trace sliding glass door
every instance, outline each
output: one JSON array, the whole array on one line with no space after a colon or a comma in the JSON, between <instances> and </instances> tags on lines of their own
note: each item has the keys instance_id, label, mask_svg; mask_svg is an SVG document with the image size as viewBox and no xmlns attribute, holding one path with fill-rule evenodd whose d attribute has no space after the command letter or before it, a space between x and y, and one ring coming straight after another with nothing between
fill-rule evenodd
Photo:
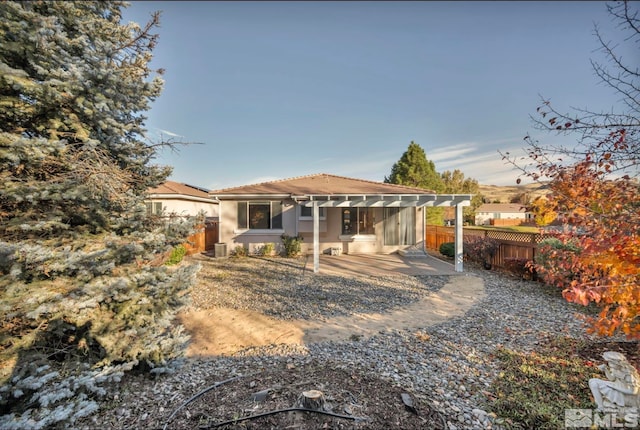
<instances>
[{"instance_id":1,"label":"sliding glass door","mask_svg":"<svg viewBox=\"0 0 640 430\"><path fill-rule=\"evenodd\" d=\"M384 208L384 246L392 246L415 245L415 208L411 207L405 208Z\"/></svg>"}]
</instances>

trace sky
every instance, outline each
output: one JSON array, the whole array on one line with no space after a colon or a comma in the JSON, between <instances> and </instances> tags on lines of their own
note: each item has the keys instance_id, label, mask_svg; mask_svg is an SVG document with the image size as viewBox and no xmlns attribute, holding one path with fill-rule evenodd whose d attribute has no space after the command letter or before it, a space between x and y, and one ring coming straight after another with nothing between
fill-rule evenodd
<instances>
[{"instance_id":1,"label":"sky","mask_svg":"<svg viewBox=\"0 0 640 430\"><path fill-rule=\"evenodd\" d=\"M123 22L147 23L153 11L161 11L158 43L151 66L164 69L165 89L146 114L148 139L198 143L160 152L155 162L173 166L172 180L213 190L318 173L325 173L382 182L412 141L420 145L439 172L457 169L484 185L514 185L519 174L503 160L498 151L516 153L523 150L527 133L545 144L563 138L534 129L531 119L543 96L564 112L576 107L610 111L619 98L599 82L590 65L590 59L603 60L594 31L595 23L611 41L621 37L602 1L391 2L379 1L333 2L283 1L279 2L133 1L123 14Z\"/></svg>"}]
</instances>

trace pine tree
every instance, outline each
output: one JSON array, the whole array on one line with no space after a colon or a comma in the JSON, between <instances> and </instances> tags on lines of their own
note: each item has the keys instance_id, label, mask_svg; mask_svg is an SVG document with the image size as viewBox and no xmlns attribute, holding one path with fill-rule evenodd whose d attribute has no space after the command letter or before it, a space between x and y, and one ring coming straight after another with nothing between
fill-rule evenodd
<instances>
[{"instance_id":1,"label":"pine tree","mask_svg":"<svg viewBox=\"0 0 640 430\"><path fill-rule=\"evenodd\" d=\"M409 186L427 189L437 192L442 192L444 188L440 175L436 171L434 162L427 159L425 151L417 144L411 141L407 150L402 155L398 162L394 163L389 177L385 177L384 182Z\"/></svg>"},{"instance_id":2,"label":"pine tree","mask_svg":"<svg viewBox=\"0 0 640 430\"><path fill-rule=\"evenodd\" d=\"M439 193L444 192L444 186L440 174L436 171L434 162L427 159L425 151L417 144L411 141L407 150L402 155L398 162L394 163L389 177L385 177L384 182L426 189ZM444 221L444 212L443 208L435 207L426 209L427 222L430 224L442 225Z\"/></svg>"},{"instance_id":3,"label":"pine tree","mask_svg":"<svg viewBox=\"0 0 640 430\"><path fill-rule=\"evenodd\" d=\"M146 190L166 179L171 169L152 164L157 148L145 142L144 113L162 91L162 79L148 66L158 37L152 31L159 21L157 13L145 27L120 23L124 2L36 2L0 2L0 165L0 292L1 296L0 367L10 371L0 374L0 406L5 413L0 419L0 428L44 427L88 415L98 407L94 398L103 392L99 383L119 377L125 369L142 368L158 373L169 370L182 353L187 337L173 321L176 313L187 300L198 266L166 267L161 263L172 247L183 242L193 227L193 220L178 219L168 223L148 216L143 202Z\"/></svg>"}]
</instances>

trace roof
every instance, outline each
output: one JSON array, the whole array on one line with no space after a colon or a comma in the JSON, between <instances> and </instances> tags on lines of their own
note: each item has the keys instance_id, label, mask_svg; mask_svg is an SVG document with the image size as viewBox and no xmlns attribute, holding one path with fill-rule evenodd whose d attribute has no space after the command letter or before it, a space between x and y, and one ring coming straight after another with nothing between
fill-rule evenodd
<instances>
[{"instance_id":1,"label":"roof","mask_svg":"<svg viewBox=\"0 0 640 430\"><path fill-rule=\"evenodd\" d=\"M205 189L187 184L170 181L166 181L158 186L148 190L148 194L175 195L187 196L203 198L208 199L209 195Z\"/></svg>"},{"instance_id":2,"label":"roof","mask_svg":"<svg viewBox=\"0 0 640 430\"><path fill-rule=\"evenodd\" d=\"M210 195L219 197L228 196L257 195L283 195L300 196L323 195L377 195L384 194L389 195L424 194L435 194L434 191L419 188L351 178L322 173L242 186L211 191Z\"/></svg>"},{"instance_id":3,"label":"roof","mask_svg":"<svg viewBox=\"0 0 640 430\"><path fill-rule=\"evenodd\" d=\"M512 203L507 204L499 203L485 203L479 207L476 211L476 213L481 212L490 212L497 213L495 212L506 213L526 213L526 209L525 205Z\"/></svg>"},{"instance_id":4,"label":"roof","mask_svg":"<svg viewBox=\"0 0 640 430\"><path fill-rule=\"evenodd\" d=\"M289 198L306 207L314 206L323 207L354 207L358 206L377 207L401 207L470 205L471 194L457 195L437 195L434 191L425 189L345 177L327 174L315 174L306 176L218 190L210 192L210 196L220 200L275 198Z\"/></svg>"}]
</instances>

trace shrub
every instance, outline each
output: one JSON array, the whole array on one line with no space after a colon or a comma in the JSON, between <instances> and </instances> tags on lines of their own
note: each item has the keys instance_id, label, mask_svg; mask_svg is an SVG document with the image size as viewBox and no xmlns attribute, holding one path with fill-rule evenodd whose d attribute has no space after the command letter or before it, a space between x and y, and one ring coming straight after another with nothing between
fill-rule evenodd
<instances>
[{"instance_id":1,"label":"shrub","mask_svg":"<svg viewBox=\"0 0 640 430\"><path fill-rule=\"evenodd\" d=\"M301 251L301 242L303 241L303 237L299 235L295 236L289 236L285 234L281 235L281 239L282 239L286 257L295 257L299 255Z\"/></svg>"},{"instance_id":2,"label":"shrub","mask_svg":"<svg viewBox=\"0 0 640 430\"><path fill-rule=\"evenodd\" d=\"M232 252L231 255L238 258L245 257L248 255L248 248L242 245L237 245Z\"/></svg>"},{"instance_id":3,"label":"shrub","mask_svg":"<svg viewBox=\"0 0 640 430\"><path fill-rule=\"evenodd\" d=\"M581 249L576 245L575 241L562 241L557 238L547 238L540 242L537 248L535 260L536 268L544 281L550 284L553 277L564 279L564 284L560 285L563 289L574 280L580 278L582 272L573 267L573 263L581 253Z\"/></svg>"},{"instance_id":4,"label":"shrub","mask_svg":"<svg viewBox=\"0 0 640 430\"><path fill-rule=\"evenodd\" d=\"M442 244L439 248L439 252L443 255L452 258L455 256L455 244L452 242L447 242Z\"/></svg>"},{"instance_id":5,"label":"shrub","mask_svg":"<svg viewBox=\"0 0 640 430\"><path fill-rule=\"evenodd\" d=\"M260 256L270 256L274 254L275 248L275 244L270 242L271 243L266 243L262 246L256 251L256 254Z\"/></svg>"},{"instance_id":6,"label":"shrub","mask_svg":"<svg viewBox=\"0 0 640 430\"><path fill-rule=\"evenodd\" d=\"M174 265L180 263L186 254L187 250L185 246L183 245L178 245L172 249L171 253L168 259L165 263L165 265L169 265L167 266Z\"/></svg>"},{"instance_id":7,"label":"shrub","mask_svg":"<svg viewBox=\"0 0 640 430\"><path fill-rule=\"evenodd\" d=\"M505 268L509 271L519 276L523 279L530 280L536 280L536 273L533 266L532 261L527 259L521 258L505 258L504 261Z\"/></svg>"},{"instance_id":8,"label":"shrub","mask_svg":"<svg viewBox=\"0 0 640 430\"><path fill-rule=\"evenodd\" d=\"M481 263L487 263L496 253L499 248L500 244L498 240L488 237L473 236L469 237L465 237L464 247L466 256L469 260Z\"/></svg>"}]
</instances>

